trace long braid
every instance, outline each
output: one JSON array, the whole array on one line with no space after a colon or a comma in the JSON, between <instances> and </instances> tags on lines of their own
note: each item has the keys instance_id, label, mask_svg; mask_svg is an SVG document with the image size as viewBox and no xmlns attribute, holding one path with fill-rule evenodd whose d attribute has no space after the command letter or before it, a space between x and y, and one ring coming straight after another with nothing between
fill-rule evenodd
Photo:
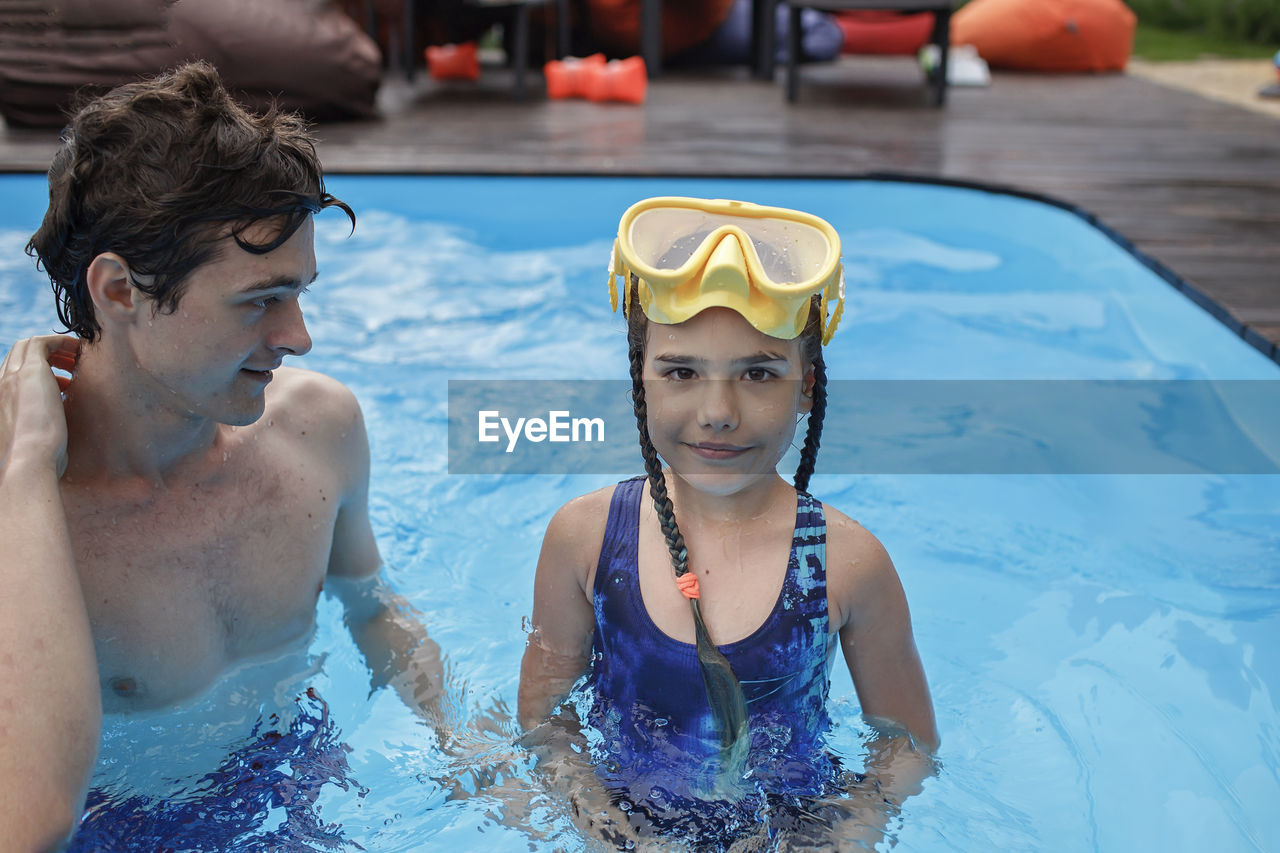
<instances>
[{"instance_id":1,"label":"long braid","mask_svg":"<svg viewBox=\"0 0 1280 853\"><path fill-rule=\"evenodd\" d=\"M633 401L639 436L640 446L652 498L663 535L669 551L676 576L680 577L689 571L687 548L675 520L673 505L667 493L662 464L652 443L647 424L647 409L643 380L643 348L631 345L629 354L631 375L633 383Z\"/></svg>"},{"instance_id":2,"label":"long braid","mask_svg":"<svg viewBox=\"0 0 1280 853\"><path fill-rule=\"evenodd\" d=\"M794 479L794 485L797 491L807 492L810 479L815 470L817 453L819 448L825 414L827 394L826 389L827 380L824 360L820 348L813 363L815 380L812 390L812 406L808 418L807 430L799 464Z\"/></svg>"},{"instance_id":3,"label":"long braid","mask_svg":"<svg viewBox=\"0 0 1280 853\"><path fill-rule=\"evenodd\" d=\"M822 308L819 296L814 298L811 303L809 316L801 336L802 358L812 364L814 372L814 384L812 390L812 403L807 423L806 437L794 480L796 491L807 492L810 479L815 469L816 457L820 444L827 399L827 376L822 352L821 313Z\"/></svg>"},{"instance_id":4,"label":"long braid","mask_svg":"<svg viewBox=\"0 0 1280 853\"><path fill-rule=\"evenodd\" d=\"M697 655L709 703L720 733L723 767L732 779L741 773L749 745L745 694L728 661L711 640L702 615L698 597L689 597L689 602L694 624ZM647 408L643 379L644 351L647 324L638 301L634 278L628 308L628 336L630 369L633 385L633 405L637 421L640 445L654 506L670 555L676 577L680 578L689 573L688 549L675 519L674 508L667 491L661 461L652 442L647 422Z\"/></svg>"}]
</instances>

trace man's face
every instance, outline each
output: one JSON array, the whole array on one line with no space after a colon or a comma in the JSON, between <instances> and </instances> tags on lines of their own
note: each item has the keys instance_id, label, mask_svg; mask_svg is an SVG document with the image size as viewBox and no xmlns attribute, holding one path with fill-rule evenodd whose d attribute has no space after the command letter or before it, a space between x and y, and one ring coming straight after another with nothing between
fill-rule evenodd
<instances>
[{"instance_id":1,"label":"man's face","mask_svg":"<svg viewBox=\"0 0 1280 853\"><path fill-rule=\"evenodd\" d=\"M297 299L316 276L313 221L309 216L284 244L261 256L244 251L228 236L214 259L191 272L175 311L152 313L149 299L129 332L130 344L139 373L135 391L148 407L186 417L206 418L232 426L254 423L264 412L264 391L285 355L304 355L312 346ZM244 236L252 242L267 241L278 232L278 221L254 224Z\"/></svg>"}]
</instances>

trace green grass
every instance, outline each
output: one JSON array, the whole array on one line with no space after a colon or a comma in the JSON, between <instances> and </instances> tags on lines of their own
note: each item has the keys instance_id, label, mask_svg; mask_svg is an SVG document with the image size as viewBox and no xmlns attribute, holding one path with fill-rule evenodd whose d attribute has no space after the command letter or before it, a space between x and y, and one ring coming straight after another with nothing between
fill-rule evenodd
<instances>
[{"instance_id":1,"label":"green grass","mask_svg":"<svg viewBox=\"0 0 1280 853\"><path fill-rule=\"evenodd\" d=\"M1267 45L1244 41L1193 30L1169 30L1139 23L1136 28L1133 51L1134 57L1150 61L1182 61L1208 57L1234 59L1255 59L1272 57L1280 45Z\"/></svg>"},{"instance_id":2,"label":"green grass","mask_svg":"<svg viewBox=\"0 0 1280 853\"><path fill-rule=\"evenodd\" d=\"M1280 0L1127 0L1127 4L1144 24L1175 30L1198 32L1241 42L1251 42L1274 50L1280 46Z\"/></svg>"}]
</instances>

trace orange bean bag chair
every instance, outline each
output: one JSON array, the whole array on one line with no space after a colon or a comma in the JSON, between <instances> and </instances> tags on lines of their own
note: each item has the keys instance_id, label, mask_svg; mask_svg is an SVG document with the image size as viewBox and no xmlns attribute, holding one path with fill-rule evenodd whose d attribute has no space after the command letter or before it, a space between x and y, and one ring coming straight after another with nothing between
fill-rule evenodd
<instances>
[{"instance_id":1,"label":"orange bean bag chair","mask_svg":"<svg viewBox=\"0 0 1280 853\"><path fill-rule=\"evenodd\" d=\"M952 15L951 44L971 44L991 67L1010 69L1054 72L1123 71L1132 47L1136 16L1121 0L972 0Z\"/></svg>"}]
</instances>

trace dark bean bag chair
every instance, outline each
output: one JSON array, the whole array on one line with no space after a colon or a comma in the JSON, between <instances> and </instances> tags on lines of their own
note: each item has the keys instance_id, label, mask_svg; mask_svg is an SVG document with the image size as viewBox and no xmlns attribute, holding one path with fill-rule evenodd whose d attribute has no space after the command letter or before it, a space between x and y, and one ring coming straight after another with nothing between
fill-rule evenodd
<instances>
[{"instance_id":1,"label":"dark bean bag chair","mask_svg":"<svg viewBox=\"0 0 1280 853\"><path fill-rule=\"evenodd\" d=\"M19 4L0 4L0 114L13 126L60 126L79 92L94 93L162 71L189 60L203 59L215 64L227 85L248 105L259 110L274 101L285 109L298 110L318 121L372 116L382 61L377 47L345 13L330 5L314 0L42 0Z\"/></svg>"}]
</instances>

